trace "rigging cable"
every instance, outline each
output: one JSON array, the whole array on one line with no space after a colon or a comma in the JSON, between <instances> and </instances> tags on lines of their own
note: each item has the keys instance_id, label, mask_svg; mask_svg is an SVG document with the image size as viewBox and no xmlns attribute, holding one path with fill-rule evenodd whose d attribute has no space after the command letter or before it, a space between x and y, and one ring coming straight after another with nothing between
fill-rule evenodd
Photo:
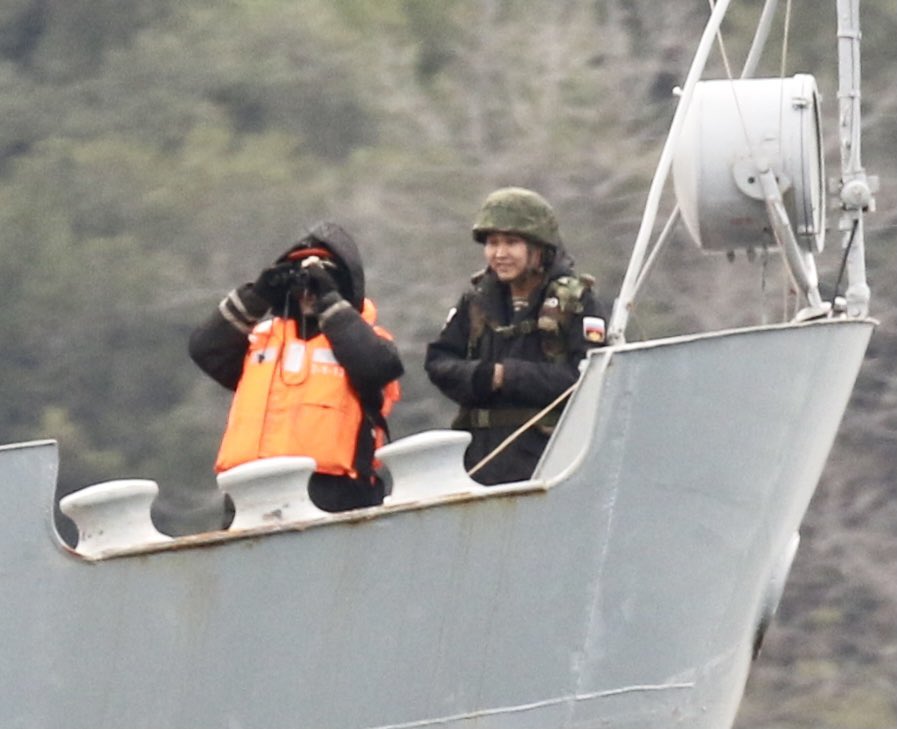
<instances>
[{"instance_id":1,"label":"rigging cable","mask_svg":"<svg viewBox=\"0 0 897 729\"><path fill-rule=\"evenodd\" d=\"M494 449L467 472L468 476L472 476L503 451L524 432L565 399L570 396L577 387L580 380L578 380L548 405L539 412L533 416L516 430L508 436Z\"/></svg>"},{"instance_id":2,"label":"rigging cable","mask_svg":"<svg viewBox=\"0 0 897 729\"><path fill-rule=\"evenodd\" d=\"M742 70L741 78L751 78L755 76L756 70L765 47L778 5L778 0L766 0L759 19L753 40Z\"/></svg>"},{"instance_id":3,"label":"rigging cable","mask_svg":"<svg viewBox=\"0 0 897 729\"><path fill-rule=\"evenodd\" d=\"M765 0L754 37L747 58L741 71L740 78L744 79L753 77L769 36L769 32L778 6L778 0ZM634 316L636 309L636 299L667 241L681 218L681 209L677 203L670 214L662 231L655 242L647 261L643 264L633 288L631 310ZM717 31L717 38L729 80L732 80L732 72L723 41L721 32ZM716 0L709 0L711 11L713 10Z\"/></svg>"},{"instance_id":4,"label":"rigging cable","mask_svg":"<svg viewBox=\"0 0 897 729\"><path fill-rule=\"evenodd\" d=\"M615 344L625 341L625 333L628 317L634 301L635 285L644 261L657 215L663 186L672 166L675 145L679 140L684 122L684 116L694 94L694 89L703 71L717 32L731 0L718 0L703 32L687 76L649 189L641 223L618 297L613 308L608 328L608 342Z\"/></svg>"},{"instance_id":5,"label":"rigging cable","mask_svg":"<svg viewBox=\"0 0 897 729\"><path fill-rule=\"evenodd\" d=\"M723 39L721 29L718 29L716 35L717 41L728 80L732 80L733 76L730 64ZM712 13L715 4L715 0L709 0L710 9Z\"/></svg>"},{"instance_id":6,"label":"rigging cable","mask_svg":"<svg viewBox=\"0 0 897 729\"><path fill-rule=\"evenodd\" d=\"M731 65L722 35L718 31L717 41L731 91L735 109L746 147L750 150L750 155L759 169L760 152L751 139L742 104L737 91ZM783 141L784 115L784 79L787 65L788 45L788 37L790 25L791 0L787 0L783 30L783 42L780 60L779 108L777 142L779 159L784 159ZM786 273L783 294L783 316L788 319L787 302L789 289L798 292L802 289L788 265L784 265ZM755 39L755 43L764 42L775 7L775 3L766 3L759 22L758 33L764 34ZM766 324L766 312L763 294L765 294L768 257L764 257L761 275L761 319ZM759 60L759 52L753 46L749 55L750 65L747 60L740 79L749 78L748 71L752 74ZM786 244L773 226L771 233L774 241L779 250L783 252L783 264L787 264L784 254ZM712 9L714 5L714 0L709 0ZM768 252L768 247L764 244L764 250Z\"/></svg>"},{"instance_id":7,"label":"rigging cable","mask_svg":"<svg viewBox=\"0 0 897 729\"><path fill-rule=\"evenodd\" d=\"M787 66L788 42L790 31L791 12L792 6L792 0L787 0L785 8L785 14L783 30L783 38L781 59L780 66L780 77L784 78Z\"/></svg>"},{"instance_id":8,"label":"rigging cable","mask_svg":"<svg viewBox=\"0 0 897 729\"><path fill-rule=\"evenodd\" d=\"M832 297L832 305L834 310L835 300L839 295L839 292L844 273L846 269L847 262L859 225L859 218L854 218L848 241L844 249L839 270Z\"/></svg>"}]
</instances>

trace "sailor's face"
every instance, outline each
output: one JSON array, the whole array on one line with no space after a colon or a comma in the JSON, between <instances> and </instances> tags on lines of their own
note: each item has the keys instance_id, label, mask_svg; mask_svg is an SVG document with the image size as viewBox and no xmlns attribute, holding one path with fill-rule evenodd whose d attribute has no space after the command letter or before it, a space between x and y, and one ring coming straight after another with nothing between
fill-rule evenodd
<instances>
[{"instance_id":1,"label":"sailor's face","mask_svg":"<svg viewBox=\"0 0 897 729\"><path fill-rule=\"evenodd\" d=\"M538 268L541 262L539 249L535 246L530 246L524 238L514 234L498 232L494 232L487 235L484 245L484 253L487 265L503 283L510 283L518 280L526 276L528 272Z\"/></svg>"}]
</instances>

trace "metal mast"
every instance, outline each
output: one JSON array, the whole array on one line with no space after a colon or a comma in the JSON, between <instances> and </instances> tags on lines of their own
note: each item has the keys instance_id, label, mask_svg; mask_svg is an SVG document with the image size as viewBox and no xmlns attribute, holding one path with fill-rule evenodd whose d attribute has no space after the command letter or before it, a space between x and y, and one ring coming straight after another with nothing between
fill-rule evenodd
<instances>
[{"instance_id":1,"label":"metal mast","mask_svg":"<svg viewBox=\"0 0 897 729\"><path fill-rule=\"evenodd\" d=\"M873 194L877 188L877 178L867 176L861 162L860 70L860 45L859 0L837 0L839 79L839 126L841 161L841 175L839 193L842 213L839 221L847 275L846 310L850 317L863 317L868 314L870 290L866 280L863 218L866 211L875 211ZM729 4L729 0L719 0L714 7L691 66L649 193L646 207L626 274L609 323L608 339L611 344L624 342L629 315L635 299L660 247L679 218L678 206L674 211L651 256L647 257L649 240L656 217L661 191L670 169L674 146L681 131L682 121L707 59L711 44ZM788 244L793 235L782 235L782 247L792 263L791 270L800 274L796 282L805 293L812 307L820 312L825 308L818 291L812 255L800 251L796 243ZM766 0L756 35L742 78L752 76L767 36L776 5L775 0ZM790 226L786 218L780 226L772 225L777 230L789 232ZM769 189L777 191L777 184Z\"/></svg>"},{"instance_id":2,"label":"metal mast","mask_svg":"<svg viewBox=\"0 0 897 729\"><path fill-rule=\"evenodd\" d=\"M638 286L638 281L646 256L652 230L656 219L663 187L671 168L675 145L680 135L685 115L691 102L695 86L699 81L716 36L731 0L719 0L715 6L705 28L686 80L649 192L645 210L627 271L618 297L615 302L608 330L608 339L611 344L625 342L625 331L629 315Z\"/></svg>"},{"instance_id":3,"label":"metal mast","mask_svg":"<svg viewBox=\"0 0 897 729\"><path fill-rule=\"evenodd\" d=\"M839 98L839 125L841 164L840 198L842 210L839 226L843 236L843 247L848 248L847 265L848 287L846 292L847 312L850 317L867 316L870 296L870 290L866 280L864 237L864 212L874 210L873 192L877 185L877 179L867 177L861 161L861 99L860 84L861 74L860 51L861 39L859 15L860 0L837 0L838 16Z\"/></svg>"}]
</instances>

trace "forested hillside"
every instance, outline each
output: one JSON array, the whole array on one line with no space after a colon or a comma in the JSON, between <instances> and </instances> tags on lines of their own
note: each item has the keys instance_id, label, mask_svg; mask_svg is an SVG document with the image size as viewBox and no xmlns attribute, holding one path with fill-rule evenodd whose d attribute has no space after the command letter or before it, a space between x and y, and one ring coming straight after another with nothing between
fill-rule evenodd
<instances>
[{"instance_id":1,"label":"forested hillside","mask_svg":"<svg viewBox=\"0 0 897 729\"><path fill-rule=\"evenodd\" d=\"M478 204L496 186L516 183L539 190L557 207L564 238L582 270L591 272L608 311L622 279L665 133L708 9L708 0L153 0L0 0L0 361L0 443L52 437L61 443L61 493L110 478L137 476L159 480L167 502L159 517L172 533L214 521L212 464L230 398L188 361L186 337L231 287L250 279L317 220L332 217L358 238L382 322L395 333L405 362L404 399L391 419L394 437L449 423L453 409L427 381L421 366L427 346L482 255L468 233ZM803 541L776 621L752 674L738 727L897 729L897 551L896 374L897 87L894 83L893 39L897 31L893 0L863 0L865 162L883 184L866 229L873 313L880 322L834 452L803 529ZM681 231L665 252L629 328L630 340L756 322L781 300L756 261L702 255ZM829 178L838 174L835 2L782 0L791 9L789 35L775 34L759 75L813 72L822 92ZM739 74L762 1L735 1L707 76ZM824 286L833 286L840 261L840 237L831 229L819 266Z\"/></svg>"}]
</instances>

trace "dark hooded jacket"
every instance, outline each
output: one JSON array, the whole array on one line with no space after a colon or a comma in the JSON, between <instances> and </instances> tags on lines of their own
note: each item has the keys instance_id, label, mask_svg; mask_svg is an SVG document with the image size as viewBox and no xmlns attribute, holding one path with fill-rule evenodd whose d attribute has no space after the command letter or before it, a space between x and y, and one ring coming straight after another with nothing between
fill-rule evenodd
<instances>
[{"instance_id":1,"label":"dark hooded jacket","mask_svg":"<svg viewBox=\"0 0 897 729\"><path fill-rule=\"evenodd\" d=\"M339 289L322 297L317 304L317 316L303 317L295 300L288 296L279 310L272 310L267 302L254 292L252 283L245 284L230 292L206 321L192 332L189 342L189 353L194 362L207 374L224 387L234 391L239 383L249 342L248 335L259 321L267 316L292 317L297 320L297 329L307 340L321 332L329 339L335 358L344 369L366 412L375 419L383 404L383 387L403 374L403 367L395 343L378 335L361 316L365 295L364 269L356 243L348 233L335 223L323 222L314 226L307 235L278 258L277 263L287 262L289 254L299 248L323 247L329 251L338 265L332 275ZM315 473L309 483L309 496L321 508L331 512L372 505L382 502L383 486L379 479L354 479ZM373 460L374 445L370 427L362 426L359 431L358 458L366 463L368 471Z\"/></svg>"},{"instance_id":2,"label":"dark hooded jacket","mask_svg":"<svg viewBox=\"0 0 897 729\"><path fill-rule=\"evenodd\" d=\"M573 270L573 260L560 248L546 274L543 284L531 294L525 310L513 312L509 287L498 280L489 269L474 276L470 288L452 311L437 340L428 345L425 366L430 379L443 393L462 407L452 426L472 432L472 441L465 454L465 468L472 469L520 426L556 399L578 380L578 365L588 349L599 344L585 338L583 317L604 317L589 286L580 286L581 293L574 305L563 317L558 331L549 334L537 325L548 293L555 291L559 280L579 280ZM524 480L530 477L546 445L561 406L527 429L503 451L474 474L472 478L486 485ZM491 391L492 363L503 363L503 385L499 391Z\"/></svg>"}]
</instances>

